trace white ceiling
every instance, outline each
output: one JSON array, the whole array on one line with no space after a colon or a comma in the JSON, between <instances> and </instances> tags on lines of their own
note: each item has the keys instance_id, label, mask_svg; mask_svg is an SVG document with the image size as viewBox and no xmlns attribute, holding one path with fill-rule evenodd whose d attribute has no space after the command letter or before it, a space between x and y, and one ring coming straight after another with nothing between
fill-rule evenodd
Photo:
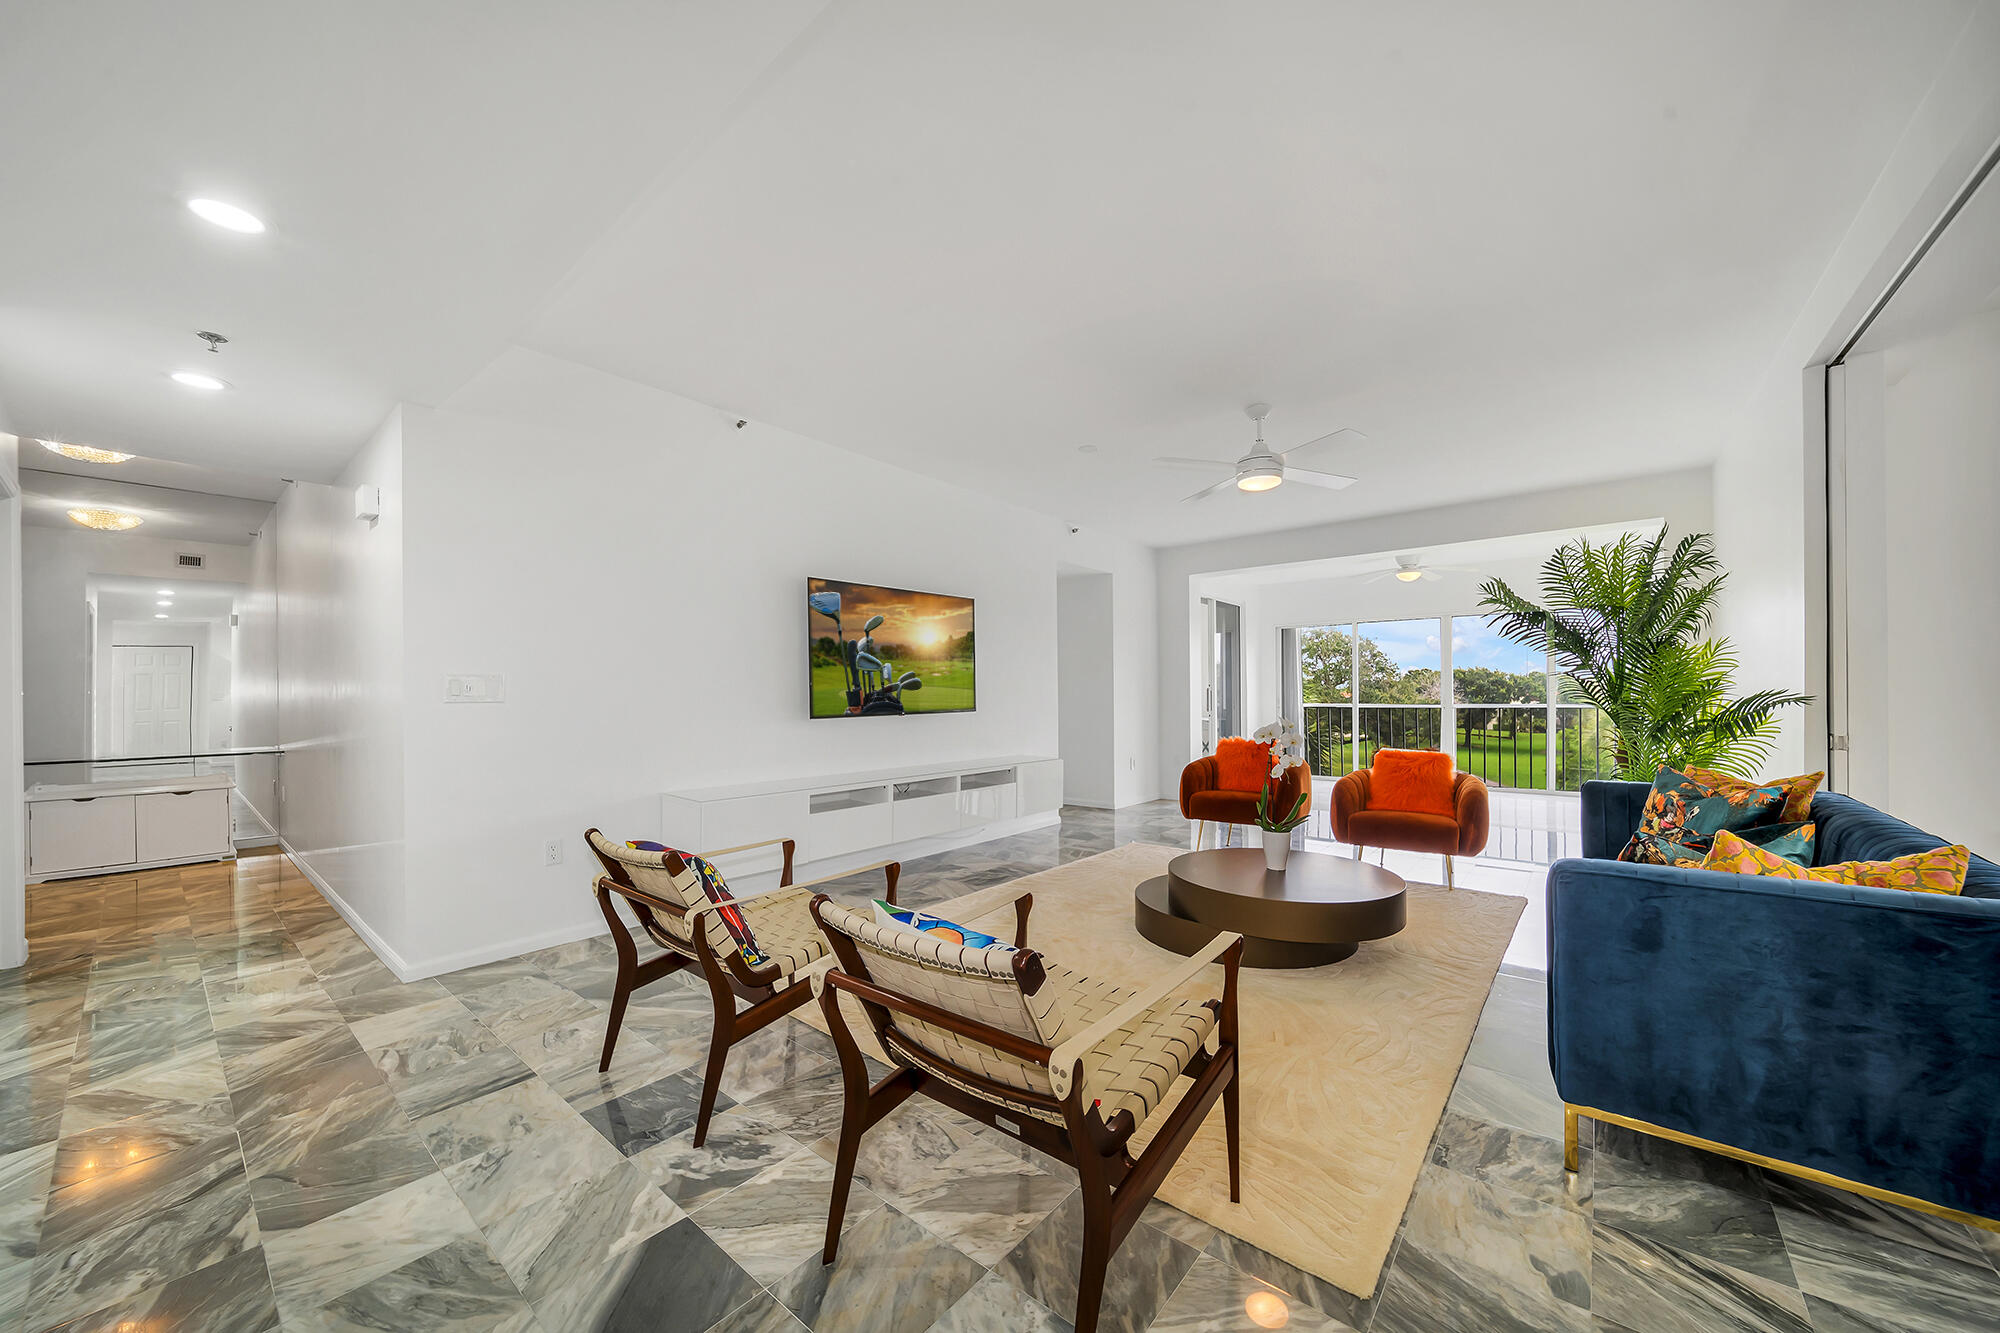
<instances>
[{"instance_id":1,"label":"white ceiling","mask_svg":"<svg viewBox=\"0 0 2000 1333\"><path fill-rule=\"evenodd\" d=\"M91 580L100 624L117 620L152 621L164 612L169 622L225 619L234 609L235 599L247 590L240 584L100 576ZM164 609L157 603L164 599L173 603ZM159 590L168 589L170 594L163 599Z\"/></svg>"},{"instance_id":2,"label":"white ceiling","mask_svg":"<svg viewBox=\"0 0 2000 1333\"><path fill-rule=\"evenodd\" d=\"M1195 576L1194 585L1202 595L1227 598L1252 594L1257 590L1291 584L1332 582L1375 577L1398 569L1400 556L1414 557L1419 567L1439 573L1440 577L1476 585L1490 569L1530 562L1539 565L1561 544L1581 537L1595 545L1608 544L1629 533L1645 537L1659 531L1659 520L1649 522L1598 526L1576 531L1532 533L1267 566Z\"/></svg>"},{"instance_id":3,"label":"white ceiling","mask_svg":"<svg viewBox=\"0 0 2000 1333\"><path fill-rule=\"evenodd\" d=\"M138 459L112 468L71 465L74 470L48 471L27 450L35 448L24 441L21 481L23 523L34 526L76 528L66 511L75 507L112 508L137 514L144 522L131 532L142 536L231 545L248 545L271 511L273 498L181 489L167 484L146 484L137 478L155 474L183 480L187 470ZM268 488L272 483L250 482L214 472L201 473L214 484L235 492Z\"/></svg>"},{"instance_id":4,"label":"white ceiling","mask_svg":"<svg viewBox=\"0 0 2000 1333\"><path fill-rule=\"evenodd\" d=\"M1851 355L1889 350L1912 340L1938 334L1962 320L1986 311L2000 310L2000 168L1990 172L1854 346Z\"/></svg>"},{"instance_id":5,"label":"white ceiling","mask_svg":"<svg viewBox=\"0 0 2000 1333\"><path fill-rule=\"evenodd\" d=\"M1165 544L1681 466L1715 455L1938 68L1972 0L1695 0L1662 7L1585 3L1025 3L968 7L893 0L656 6L364 2L306 7L209 3L39 6L13 18L1 63L12 122L0 164L15 203L0 220L0 394L17 429L234 469L327 480L398 398L437 403L511 342L592 365L1064 517ZM1362 480L1340 494L1295 488L1179 506L1190 478L1146 466L1156 453L1234 457L1252 438L1242 403L1273 402L1269 438L1280 447L1348 425L1372 437L1323 461ZM197 191L243 202L273 224L263 238L217 232L180 208ZM233 380L232 393L196 397L161 377L192 362ZM216 358L198 349L195 327L236 339Z\"/></svg>"}]
</instances>

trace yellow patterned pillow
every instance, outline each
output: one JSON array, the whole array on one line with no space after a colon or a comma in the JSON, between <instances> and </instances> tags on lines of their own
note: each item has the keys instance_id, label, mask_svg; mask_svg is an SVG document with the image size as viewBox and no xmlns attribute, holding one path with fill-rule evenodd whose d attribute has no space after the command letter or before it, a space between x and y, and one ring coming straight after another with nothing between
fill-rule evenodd
<instances>
[{"instance_id":1,"label":"yellow patterned pillow","mask_svg":"<svg viewBox=\"0 0 2000 1333\"><path fill-rule=\"evenodd\" d=\"M1791 823L1809 820L1812 799L1824 776L1824 771L1767 781L1751 781L1713 770L1690 768L1683 770L1686 776L1720 794L1729 795L1752 792L1761 787L1778 786L1786 790L1786 801L1778 822Z\"/></svg>"},{"instance_id":2,"label":"yellow patterned pillow","mask_svg":"<svg viewBox=\"0 0 2000 1333\"><path fill-rule=\"evenodd\" d=\"M1861 886L1956 895L1962 891L1969 867L1969 849L1962 845L1952 845L1889 860L1876 862L1847 862L1807 868L1785 860L1724 830L1718 832L1701 868L1737 873L1812 880Z\"/></svg>"}]
</instances>

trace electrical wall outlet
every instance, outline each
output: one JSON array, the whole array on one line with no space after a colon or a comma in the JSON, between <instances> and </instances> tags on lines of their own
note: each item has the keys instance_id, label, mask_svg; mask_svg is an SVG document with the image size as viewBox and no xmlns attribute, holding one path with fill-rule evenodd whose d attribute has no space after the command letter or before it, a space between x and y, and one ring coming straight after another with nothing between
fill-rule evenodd
<instances>
[{"instance_id":1,"label":"electrical wall outlet","mask_svg":"<svg viewBox=\"0 0 2000 1333\"><path fill-rule=\"evenodd\" d=\"M547 840L544 845L544 866L556 866L563 862L564 846L561 838Z\"/></svg>"}]
</instances>

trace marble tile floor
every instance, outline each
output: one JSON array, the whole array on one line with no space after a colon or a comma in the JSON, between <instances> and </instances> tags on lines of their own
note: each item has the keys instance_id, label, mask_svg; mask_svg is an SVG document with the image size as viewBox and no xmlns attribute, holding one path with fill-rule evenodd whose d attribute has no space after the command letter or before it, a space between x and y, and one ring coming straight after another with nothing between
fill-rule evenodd
<instances>
[{"instance_id":1,"label":"marble tile floor","mask_svg":"<svg viewBox=\"0 0 2000 1333\"><path fill-rule=\"evenodd\" d=\"M398 983L282 856L31 887L29 966L0 977L0 1332L347 1330L681 1330L735 1333L1069 1330L1079 1206L1067 1169L928 1102L907 1105L868 1137L836 1264L818 1263L841 1094L827 1039L790 1018L737 1049L708 1144L693 1149L691 1125L708 1024L706 995L670 978L634 1000L611 1072L596 1073L612 957L608 939L585 940L416 984ZM1504 973L1496 984L1375 1297L1362 1301L1165 1205L1151 1208L1113 1262L1102 1327L1123 1333L1271 1328L1388 1333L1487 1330L2000 1330L2000 1238L1602 1126L1589 1135L1581 1174L1561 1171L1559 1110L1545 1064L1541 983ZM1137 839L1185 845L1186 826L1165 803L1124 812L1067 810L1059 826L911 863L903 881L910 902L932 902Z\"/></svg>"}]
</instances>

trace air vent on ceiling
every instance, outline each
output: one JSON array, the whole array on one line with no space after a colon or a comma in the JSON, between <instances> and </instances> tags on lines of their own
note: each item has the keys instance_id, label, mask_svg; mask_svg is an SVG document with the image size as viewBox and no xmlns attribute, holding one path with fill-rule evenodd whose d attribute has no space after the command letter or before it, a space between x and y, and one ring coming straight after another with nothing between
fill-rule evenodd
<instances>
[{"instance_id":1,"label":"air vent on ceiling","mask_svg":"<svg viewBox=\"0 0 2000 1333\"><path fill-rule=\"evenodd\" d=\"M177 567L198 569L204 566L204 556L200 554L186 553L177 553L175 558Z\"/></svg>"}]
</instances>

